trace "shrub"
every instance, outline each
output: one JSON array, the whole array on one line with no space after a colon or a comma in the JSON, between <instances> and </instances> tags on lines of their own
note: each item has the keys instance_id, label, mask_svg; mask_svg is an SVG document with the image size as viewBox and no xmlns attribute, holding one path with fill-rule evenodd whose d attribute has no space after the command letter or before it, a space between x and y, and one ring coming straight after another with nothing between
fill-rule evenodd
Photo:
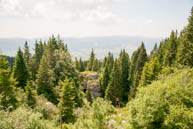
<instances>
[{"instance_id":1,"label":"shrub","mask_svg":"<svg viewBox=\"0 0 193 129\"><path fill-rule=\"evenodd\" d=\"M55 119L56 115L57 108L53 103L49 102L46 98L42 96L38 96L36 101L36 105L35 110L41 113L45 119L47 119L51 120Z\"/></svg>"},{"instance_id":2,"label":"shrub","mask_svg":"<svg viewBox=\"0 0 193 129\"><path fill-rule=\"evenodd\" d=\"M109 119L110 115L116 111L109 101L106 101L101 98L96 98L98 99L94 100L91 106L87 105L86 105L82 108L78 108L80 109L76 110L77 120L71 128L82 129L104 129L106 125L106 123Z\"/></svg>"},{"instance_id":3,"label":"shrub","mask_svg":"<svg viewBox=\"0 0 193 129\"><path fill-rule=\"evenodd\" d=\"M163 78L159 81L155 81L150 85L144 88L139 88L137 93L136 98L129 103L129 124L130 122L132 128L145 128L152 129L156 128L171 129L173 128L178 129L185 128L189 128L193 127L193 70L187 69L184 70L181 70L174 73L173 73L167 77Z\"/></svg>"},{"instance_id":4,"label":"shrub","mask_svg":"<svg viewBox=\"0 0 193 129\"><path fill-rule=\"evenodd\" d=\"M49 122L43 119L42 118L42 114L35 112L32 109L24 107L19 107L19 108L12 112L10 112L0 111L0 129L53 129L55 128L53 122L49 121Z\"/></svg>"}]
</instances>

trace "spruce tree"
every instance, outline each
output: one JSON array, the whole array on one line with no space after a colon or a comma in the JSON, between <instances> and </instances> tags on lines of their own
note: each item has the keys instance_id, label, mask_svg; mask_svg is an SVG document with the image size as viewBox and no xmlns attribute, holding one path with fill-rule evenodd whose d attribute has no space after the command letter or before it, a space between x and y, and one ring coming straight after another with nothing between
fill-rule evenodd
<instances>
[{"instance_id":1,"label":"spruce tree","mask_svg":"<svg viewBox=\"0 0 193 129\"><path fill-rule=\"evenodd\" d=\"M75 56L75 67L79 72L80 70L80 65L78 60Z\"/></svg>"},{"instance_id":2,"label":"spruce tree","mask_svg":"<svg viewBox=\"0 0 193 129\"><path fill-rule=\"evenodd\" d=\"M85 70L85 68L84 63L80 57L79 62L79 66L80 72L86 71Z\"/></svg>"},{"instance_id":3,"label":"spruce tree","mask_svg":"<svg viewBox=\"0 0 193 129\"><path fill-rule=\"evenodd\" d=\"M39 68L40 62L44 52L44 46L41 40L38 42L37 40L35 43L35 51L34 49L35 52L31 60L30 65L30 70L31 76L33 81L35 81L37 72Z\"/></svg>"},{"instance_id":4,"label":"spruce tree","mask_svg":"<svg viewBox=\"0 0 193 129\"><path fill-rule=\"evenodd\" d=\"M4 108L2 109L7 110L15 109L17 106L17 101L18 103L16 96L16 90L14 86L15 86L15 82L13 78L11 77L11 73L10 66L6 58L2 56L0 56L0 108Z\"/></svg>"},{"instance_id":5,"label":"spruce tree","mask_svg":"<svg viewBox=\"0 0 193 129\"><path fill-rule=\"evenodd\" d=\"M105 92L108 85L109 80L110 76L108 70L108 66L107 63L104 69L103 69L101 81L101 91L102 97L105 97Z\"/></svg>"},{"instance_id":6,"label":"spruce tree","mask_svg":"<svg viewBox=\"0 0 193 129\"><path fill-rule=\"evenodd\" d=\"M32 85L32 81L28 81L27 84L26 88L25 86L25 91L27 98L27 105L32 108L35 107L36 101L35 95L35 91L31 88L33 84Z\"/></svg>"},{"instance_id":7,"label":"spruce tree","mask_svg":"<svg viewBox=\"0 0 193 129\"><path fill-rule=\"evenodd\" d=\"M116 60L114 64L112 72L110 76L110 78L105 94L105 98L115 104L116 98L120 98L118 99L122 100L123 92L122 81L121 72L119 67L118 60Z\"/></svg>"},{"instance_id":8,"label":"spruce tree","mask_svg":"<svg viewBox=\"0 0 193 129\"><path fill-rule=\"evenodd\" d=\"M29 63L31 58L31 54L29 48L28 42L26 41L24 45L24 56L23 56L27 65L28 67L29 65Z\"/></svg>"},{"instance_id":9,"label":"spruce tree","mask_svg":"<svg viewBox=\"0 0 193 129\"><path fill-rule=\"evenodd\" d=\"M87 70L91 71L92 70L95 58L94 50L92 49L89 60L87 67Z\"/></svg>"},{"instance_id":10,"label":"spruce tree","mask_svg":"<svg viewBox=\"0 0 193 129\"><path fill-rule=\"evenodd\" d=\"M90 91L90 88L88 86L86 93L86 97L88 102L92 103L93 102L93 98Z\"/></svg>"},{"instance_id":11,"label":"spruce tree","mask_svg":"<svg viewBox=\"0 0 193 129\"><path fill-rule=\"evenodd\" d=\"M57 103L57 101L53 91L53 89L54 83L53 85L54 78L54 74L48 63L48 61L45 55L43 55L37 75L36 80L37 87L37 91L38 95L44 95L47 99L55 104Z\"/></svg>"},{"instance_id":12,"label":"spruce tree","mask_svg":"<svg viewBox=\"0 0 193 129\"><path fill-rule=\"evenodd\" d=\"M73 80L71 79L65 79L65 81L60 83L62 87L62 90L60 96L60 100L58 106L62 116L62 121L66 123L69 123L74 122L75 116L74 117L75 101L75 84Z\"/></svg>"},{"instance_id":13,"label":"spruce tree","mask_svg":"<svg viewBox=\"0 0 193 129\"><path fill-rule=\"evenodd\" d=\"M164 62L165 66L172 66L170 65L174 64L176 58L177 48L177 39L176 35L174 31L172 31L169 39L168 40L166 45L167 45L166 51L164 59Z\"/></svg>"},{"instance_id":14,"label":"spruce tree","mask_svg":"<svg viewBox=\"0 0 193 129\"><path fill-rule=\"evenodd\" d=\"M98 59L95 59L93 63L92 71L96 71L97 72L99 68L99 64Z\"/></svg>"},{"instance_id":15,"label":"spruce tree","mask_svg":"<svg viewBox=\"0 0 193 129\"><path fill-rule=\"evenodd\" d=\"M128 97L128 93L130 88L129 85L129 80L128 82L129 74L129 66L130 64L129 57L128 53L125 52L125 49L123 49L120 54L119 59L119 65L121 72L122 81L124 93L123 91L123 101L127 101Z\"/></svg>"},{"instance_id":16,"label":"spruce tree","mask_svg":"<svg viewBox=\"0 0 193 129\"><path fill-rule=\"evenodd\" d=\"M159 61L157 57L153 57L155 58L149 62L146 62L144 67L143 70L141 77L141 79L139 85L140 87L145 86L149 84L151 84L152 81L157 79L157 77L160 71L160 66Z\"/></svg>"},{"instance_id":17,"label":"spruce tree","mask_svg":"<svg viewBox=\"0 0 193 129\"><path fill-rule=\"evenodd\" d=\"M178 62L179 63L183 65L187 65L188 66L193 67L193 8L192 6L191 15L188 20L188 24L186 28L185 28L183 33L181 34L180 39L180 43L177 60Z\"/></svg>"},{"instance_id":18,"label":"spruce tree","mask_svg":"<svg viewBox=\"0 0 193 129\"><path fill-rule=\"evenodd\" d=\"M137 88L139 84L139 82L141 78L142 71L146 61L147 61L147 55L145 47L143 42L142 42L139 52L139 53L136 63L134 74L132 86L130 91L130 95L129 99L134 98L136 94Z\"/></svg>"},{"instance_id":19,"label":"spruce tree","mask_svg":"<svg viewBox=\"0 0 193 129\"><path fill-rule=\"evenodd\" d=\"M131 59L131 64L129 72L129 78L128 79L131 86L132 86L134 82L134 78L136 66L137 61L140 50L140 48L137 49L137 50L133 52Z\"/></svg>"},{"instance_id":20,"label":"spruce tree","mask_svg":"<svg viewBox=\"0 0 193 129\"><path fill-rule=\"evenodd\" d=\"M19 87L23 88L24 90L24 88L27 84L27 82L29 75L27 67L25 61L23 57L23 54L20 48L19 49L17 53L16 60L15 58L15 63L13 69L13 77L16 81L17 82L16 86Z\"/></svg>"}]
</instances>

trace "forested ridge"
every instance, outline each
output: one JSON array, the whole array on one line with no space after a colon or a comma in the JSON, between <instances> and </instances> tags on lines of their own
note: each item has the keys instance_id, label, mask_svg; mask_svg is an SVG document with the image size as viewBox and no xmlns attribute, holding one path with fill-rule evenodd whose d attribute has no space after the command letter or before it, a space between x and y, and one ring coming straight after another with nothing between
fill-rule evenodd
<instances>
[{"instance_id":1,"label":"forested ridge","mask_svg":"<svg viewBox=\"0 0 193 129\"><path fill-rule=\"evenodd\" d=\"M70 129L115 129L119 128L132 129L139 129L144 128L151 129L155 129L159 128L164 129L189 129L193 128L193 36L193 7L188 20L188 24L182 31L172 30L168 38L162 40L159 44L155 44L153 49L148 55L143 41L136 51L130 56L125 48L121 50L118 58L115 58L110 51L103 60L97 59L93 48L90 53L90 57L87 61L80 58L72 59L67 46L61 39L59 35L57 36L52 35L48 41L35 41L34 54L31 53L27 40L23 48L19 48L15 59L6 57L2 55L0 57L0 129L53 129L57 128ZM97 81L100 86L100 97L93 97L88 86L84 92L82 83L85 79L83 74L91 75L95 73L99 76Z\"/></svg>"}]
</instances>

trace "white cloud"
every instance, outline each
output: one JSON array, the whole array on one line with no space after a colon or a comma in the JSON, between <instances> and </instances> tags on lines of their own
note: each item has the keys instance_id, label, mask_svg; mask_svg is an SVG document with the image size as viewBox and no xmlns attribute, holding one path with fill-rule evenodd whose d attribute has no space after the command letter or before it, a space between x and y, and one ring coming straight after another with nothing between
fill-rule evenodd
<instances>
[{"instance_id":1,"label":"white cloud","mask_svg":"<svg viewBox=\"0 0 193 129\"><path fill-rule=\"evenodd\" d=\"M54 19L66 21L83 20L99 23L106 23L114 21L117 19L115 14L112 13L111 6L116 3L120 1L118 0L26 0L0 0L0 17L2 16L6 16L10 17L17 16L23 17L23 16L32 18L36 17L41 18L47 18L50 20L56 20Z\"/></svg>"}]
</instances>

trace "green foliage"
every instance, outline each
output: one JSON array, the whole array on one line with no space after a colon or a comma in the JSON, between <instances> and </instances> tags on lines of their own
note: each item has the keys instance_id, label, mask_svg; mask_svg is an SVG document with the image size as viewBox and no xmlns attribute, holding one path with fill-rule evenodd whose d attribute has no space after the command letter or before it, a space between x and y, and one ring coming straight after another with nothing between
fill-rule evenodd
<instances>
[{"instance_id":1,"label":"green foliage","mask_svg":"<svg viewBox=\"0 0 193 129\"><path fill-rule=\"evenodd\" d=\"M105 98L108 100L110 100L114 105L115 103L116 98L120 98L118 99L122 100L123 92L123 88L122 81L121 72L118 64L118 60L116 60L114 64L112 72L110 78L109 83L106 90L105 94Z\"/></svg>"},{"instance_id":2,"label":"green foliage","mask_svg":"<svg viewBox=\"0 0 193 129\"><path fill-rule=\"evenodd\" d=\"M17 101L18 102L16 97L15 86L14 88L15 83L14 79L11 77L11 73L9 64L6 58L1 56L0 57L0 109L3 108L4 110L8 110L15 109L17 105Z\"/></svg>"},{"instance_id":3,"label":"green foliage","mask_svg":"<svg viewBox=\"0 0 193 129\"><path fill-rule=\"evenodd\" d=\"M40 62L43 55L44 50L44 46L41 40L38 42L37 40L35 43L35 51L34 49L35 52L31 60L30 59L29 68L32 79L33 80L35 81L37 72L39 68Z\"/></svg>"},{"instance_id":4,"label":"green foliage","mask_svg":"<svg viewBox=\"0 0 193 129\"><path fill-rule=\"evenodd\" d=\"M53 71L50 69L47 59L44 55L41 60L40 66L38 72L36 81L37 87L37 91L38 95L39 95L43 94L48 100L56 104L57 102L53 89L54 84L53 86L54 75Z\"/></svg>"},{"instance_id":5,"label":"green foliage","mask_svg":"<svg viewBox=\"0 0 193 129\"><path fill-rule=\"evenodd\" d=\"M17 53L16 60L15 58L15 63L13 69L13 77L16 81L17 82L16 86L19 87L23 88L24 90L24 88L27 84L27 79L28 81L29 75L28 70L24 59L23 56L23 54L20 48L19 49Z\"/></svg>"},{"instance_id":6,"label":"green foliage","mask_svg":"<svg viewBox=\"0 0 193 129\"><path fill-rule=\"evenodd\" d=\"M139 50L138 49L139 53L137 57L136 63L134 63L135 65L133 78L132 83L132 87L131 87L129 99L133 98L135 97L137 88L139 84L139 80L140 81L143 69L144 66L146 61L147 61L147 55L145 47L143 41Z\"/></svg>"},{"instance_id":7,"label":"green foliage","mask_svg":"<svg viewBox=\"0 0 193 129\"><path fill-rule=\"evenodd\" d=\"M73 129L105 129L107 128L106 124L109 119L110 119L110 115L111 115L116 112L114 108L109 101L106 101L101 98L97 98L92 104L91 106L87 105L86 105L83 107L76 110L76 115L77 119L73 126L70 127Z\"/></svg>"},{"instance_id":8,"label":"green foliage","mask_svg":"<svg viewBox=\"0 0 193 129\"><path fill-rule=\"evenodd\" d=\"M87 101L91 103L93 102L93 98L90 91L90 88L87 88L86 95Z\"/></svg>"},{"instance_id":9,"label":"green foliage","mask_svg":"<svg viewBox=\"0 0 193 129\"><path fill-rule=\"evenodd\" d=\"M55 124L51 121L49 121L42 119L42 115L40 113L36 112L29 108L21 107L15 110L16 111L10 112L0 111L0 129L56 129L56 128Z\"/></svg>"},{"instance_id":10,"label":"green foliage","mask_svg":"<svg viewBox=\"0 0 193 129\"><path fill-rule=\"evenodd\" d=\"M98 59L95 59L93 63L92 71L98 71L99 69L99 63Z\"/></svg>"},{"instance_id":11,"label":"green foliage","mask_svg":"<svg viewBox=\"0 0 193 129\"><path fill-rule=\"evenodd\" d=\"M166 43L166 48L165 52L164 61L165 66L169 65L168 66L174 65L176 57L177 49L177 34L173 31L172 30L170 37Z\"/></svg>"},{"instance_id":12,"label":"green foliage","mask_svg":"<svg viewBox=\"0 0 193 129\"><path fill-rule=\"evenodd\" d=\"M36 97L35 99L36 96L35 91L30 87L33 85L31 81L28 81L27 86L26 85L25 90L27 98L27 102L26 102L29 107L33 108L35 106L36 102Z\"/></svg>"},{"instance_id":13,"label":"green foliage","mask_svg":"<svg viewBox=\"0 0 193 129\"><path fill-rule=\"evenodd\" d=\"M123 92L123 96L122 100L126 102L128 98L128 95L130 87L128 79L129 77L129 66L130 64L129 57L128 53L125 52L125 49L121 50L121 52L119 56L119 60L117 61L119 61L119 65L121 73L123 91L125 92Z\"/></svg>"},{"instance_id":14,"label":"green foliage","mask_svg":"<svg viewBox=\"0 0 193 129\"><path fill-rule=\"evenodd\" d=\"M30 54L29 46L27 42L27 40L24 45L24 51L23 56L27 66L29 66L29 62L31 57L31 52Z\"/></svg>"},{"instance_id":15,"label":"green foliage","mask_svg":"<svg viewBox=\"0 0 193 129\"><path fill-rule=\"evenodd\" d=\"M94 50L92 49L88 63L87 68L88 71L92 71L93 69L94 62L95 58Z\"/></svg>"},{"instance_id":16,"label":"green foliage","mask_svg":"<svg viewBox=\"0 0 193 129\"><path fill-rule=\"evenodd\" d=\"M182 69L184 70L179 70L172 74L167 77L167 76L162 77L159 81L156 81L147 87L143 88L139 88L136 96L135 99L130 102L128 106L129 106L129 123L133 126L131 127L135 129L142 128L146 128L151 129L158 128L169 129L173 128L178 129L185 128L189 128L193 127L192 119L193 113L192 114L193 104L193 86L192 88L193 80L193 69Z\"/></svg>"},{"instance_id":17,"label":"green foliage","mask_svg":"<svg viewBox=\"0 0 193 129\"><path fill-rule=\"evenodd\" d=\"M105 92L108 85L108 83L110 76L108 70L108 65L106 64L103 70L102 76L101 79L101 93L103 98L105 96Z\"/></svg>"},{"instance_id":18,"label":"green foliage","mask_svg":"<svg viewBox=\"0 0 193 129\"><path fill-rule=\"evenodd\" d=\"M186 65L192 67L193 67L193 8L192 6L191 15L188 20L188 24L187 26L182 32L180 36L180 43L177 56L178 59L177 60L179 64Z\"/></svg>"},{"instance_id":19,"label":"green foliage","mask_svg":"<svg viewBox=\"0 0 193 129\"><path fill-rule=\"evenodd\" d=\"M143 70L141 78L139 85L141 86L145 86L149 84L151 84L152 81L157 79L158 75L160 71L160 66L159 61L157 57L154 57L152 61L148 62L146 62L144 67Z\"/></svg>"},{"instance_id":20,"label":"green foliage","mask_svg":"<svg viewBox=\"0 0 193 129\"><path fill-rule=\"evenodd\" d=\"M58 105L59 109L59 113L60 111L62 116L62 121L66 123L69 123L74 122L75 118L74 116L75 102L75 97L76 93L75 88L75 84L73 80L71 79L65 79L64 82L59 82L61 83L60 85L62 86L62 90L60 96L60 101Z\"/></svg>"},{"instance_id":21,"label":"green foliage","mask_svg":"<svg viewBox=\"0 0 193 129\"><path fill-rule=\"evenodd\" d=\"M36 99L36 103L34 109L36 111L40 113L41 113L43 118L49 120L57 120L56 117L58 118L58 116L56 116L57 112L56 113L57 109L56 105L55 105L47 100L44 96L38 96Z\"/></svg>"}]
</instances>

